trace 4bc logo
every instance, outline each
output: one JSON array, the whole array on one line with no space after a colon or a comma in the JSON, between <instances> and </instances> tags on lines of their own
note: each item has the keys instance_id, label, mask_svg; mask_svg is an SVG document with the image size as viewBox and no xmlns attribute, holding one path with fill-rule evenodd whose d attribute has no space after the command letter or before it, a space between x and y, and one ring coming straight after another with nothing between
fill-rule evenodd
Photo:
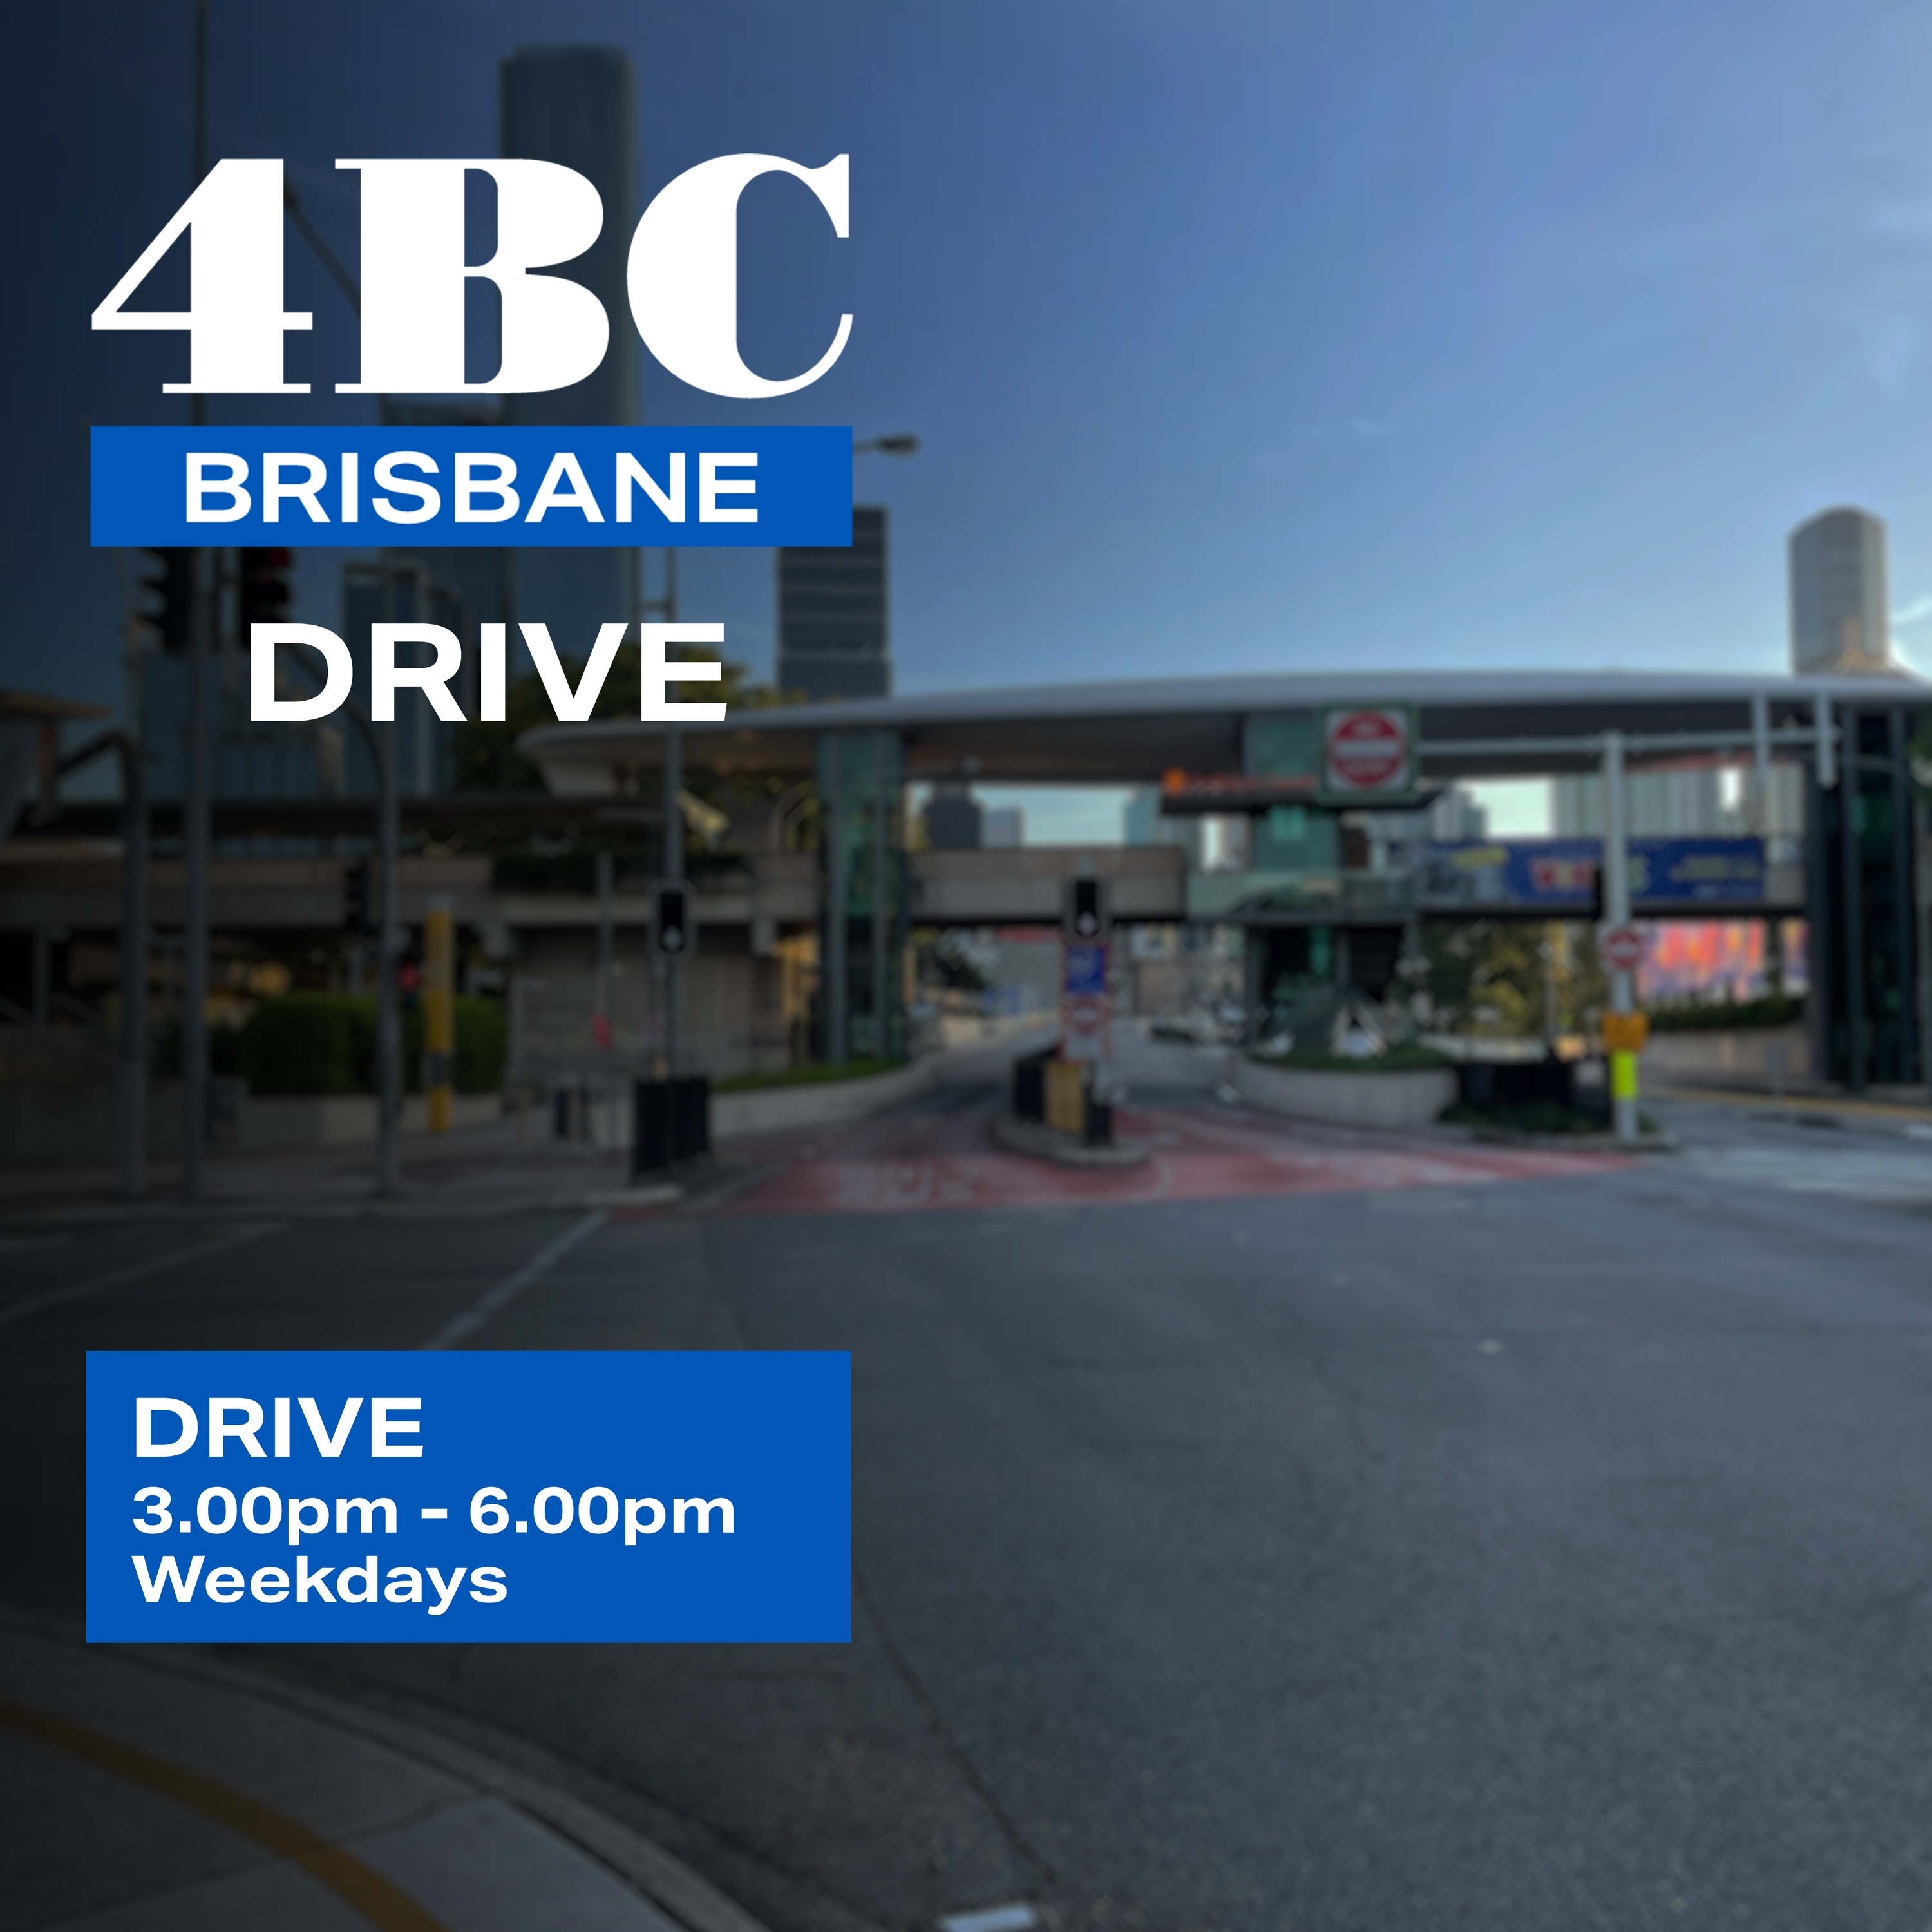
<instances>
[{"instance_id":1,"label":"4bc logo","mask_svg":"<svg viewBox=\"0 0 1932 1932\"><path fill-rule=\"evenodd\" d=\"M577 282L527 272L574 260L596 241L604 224L602 199L590 180L552 162L514 159L338 160L362 175L361 380L334 386L343 394L524 393L566 387L594 372L608 350L610 320L596 296ZM165 393L308 394L310 386L283 380L284 332L310 328L311 315L283 309L284 181L281 160L226 159L209 172L93 314L94 329L187 330L190 338L190 381L163 385ZM663 366L690 386L718 396L753 398L788 394L813 383L836 364L849 338L852 316L842 316L834 340L812 368L789 380L765 380L743 364L736 345L736 206L743 188L768 172L792 174L809 187L842 239L848 236L848 157L840 155L814 170L769 154L739 154L706 160L669 182L642 214L629 247L626 282L632 318L646 346ZM472 384L464 378L464 282L471 276L488 278L501 292L502 364L494 380ZM124 305L184 232L190 238L190 305L185 313L132 310ZM475 268L464 263L464 172L487 172L496 184L498 248L491 261Z\"/></svg>"}]
</instances>

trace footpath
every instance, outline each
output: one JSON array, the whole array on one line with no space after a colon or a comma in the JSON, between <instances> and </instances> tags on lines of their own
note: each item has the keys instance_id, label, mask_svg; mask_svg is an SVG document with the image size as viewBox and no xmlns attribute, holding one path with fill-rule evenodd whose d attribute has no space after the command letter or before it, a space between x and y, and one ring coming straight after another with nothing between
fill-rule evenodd
<instances>
[{"instance_id":1,"label":"footpath","mask_svg":"<svg viewBox=\"0 0 1932 1932\"><path fill-rule=\"evenodd\" d=\"M550 1779L392 1712L351 1702L196 1648L84 1646L76 1633L28 1618L0 1618L0 1928L80 1932L764 1932L759 1922L648 1838Z\"/></svg>"},{"instance_id":2,"label":"footpath","mask_svg":"<svg viewBox=\"0 0 1932 1932\"><path fill-rule=\"evenodd\" d=\"M357 1148L246 1154L210 1154L204 1168L204 1200L194 1208L182 1203L178 1162L151 1163L146 1198L131 1202L118 1196L114 1172L105 1167L26 1168L0 1172L0 1222L132 1220L414 1213L510 1214L554 1207L644 1204L676 1198L676 1188L657 1181L632 1182L626 1153L552 1138L527 1116L402 1142L400 1187L390 1198L377 1192L373 1149Z\"/></svg>"}]
</instances>

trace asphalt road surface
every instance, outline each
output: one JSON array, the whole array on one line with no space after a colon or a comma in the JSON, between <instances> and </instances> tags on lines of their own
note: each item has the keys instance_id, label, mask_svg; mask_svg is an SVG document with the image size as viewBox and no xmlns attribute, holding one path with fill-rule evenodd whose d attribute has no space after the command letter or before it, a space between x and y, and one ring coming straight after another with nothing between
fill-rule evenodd
<instances>
[{"instance_id":1,"label":"asphalt road surface","mask_svg":"<svg viewBox=\"0 0 1932 1932\"><path fill-rule=\"evenodd\" d=\"M1932 1143L1700 1108L1677 1111L1684 1152L1639 1162L1294 1128L1220 1102L1199 1083L1141 1093L1131 1127L1155 1144L1149 1166L1105 1177L1038 1167L990 1142L991 1089L961 1084L865 1126L768 1146L709 1194L663 1211L574 1210L33 1228L0 1244L0 1427L5 1444L5 1596L62 1614L78 1611L81 1352L86 1347L416 1347L442 1334L562 1234L580 1238L460 1338L480 1347L849 1348L854 1369L854 1619L850 1646L302 1648L274 1660L566 1764L783 1932L920 1926L941 1912L1022 1899L1063 1927L1514 1932L1653 1927L1920 1932L1932 1919Z\"/></svg>"}]
</instances>

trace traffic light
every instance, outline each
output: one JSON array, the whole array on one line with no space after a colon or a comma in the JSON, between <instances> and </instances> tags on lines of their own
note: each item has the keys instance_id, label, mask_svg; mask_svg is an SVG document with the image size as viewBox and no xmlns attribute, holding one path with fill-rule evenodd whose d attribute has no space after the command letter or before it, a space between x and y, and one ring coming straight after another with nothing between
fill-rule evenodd
<instances>
[{"instance_id":1,"label":"traffic light","mask_svg":"<svg viewBox=\"0 0 1932 1932\"><path fill-rule=\"evenodd\" d=\"M188 650L190 632L194 551L188 547L152 547L145 553L152 562L138 581L146 596L138 618L154 634L160 650L172 654L184 656Z\"/></svg>"},{"instance_id":2,"label":"traffic light","mask_svg":"<svg viewBox=\"0 0 1932 1932\"><path fill-rule=\"evenodd\" d=\"M355 861L345 868L343 877L344 923L347 931L364 935L374 931L374 882L370 863L366 858Z\"/></svg>"},{"instance_id":3,"label":"traffic light","mask_svg":"<svg viewBox=\"0 0 1932 1932\"><path fill-rule=\"evenodd\" d=\"M1105 940L1109 934L1111 920L1105 881L1097 878L1079 878L1067 880L1063 912L1063 926L1067 938L1077 942L1094 943Z\"/></svg>"},{"instance_id":4,"label":"traffic light","mask_svg":"<svg viewBox=\"0 0 1932 1932\"><path fill-rule=\"evenodd\" d=\"M680 958L690 952L692 940L688 890L680 885L660 885L654 890L651 939L656 951L667 958Z\"/></svg>"},{"instance_id":5,"label":"traffic light","mask_svg":"<svg viewBox=\"0 0 1932 1932\"><path fill-rule=\"evenodd\" d=\"M250 635L250 626L256 623L277 623L286 621L293 598L290 579L292 554L287 548L276 547L243 547L238 552L240 634L244 645Z\"/></svg>"}]
</instances>

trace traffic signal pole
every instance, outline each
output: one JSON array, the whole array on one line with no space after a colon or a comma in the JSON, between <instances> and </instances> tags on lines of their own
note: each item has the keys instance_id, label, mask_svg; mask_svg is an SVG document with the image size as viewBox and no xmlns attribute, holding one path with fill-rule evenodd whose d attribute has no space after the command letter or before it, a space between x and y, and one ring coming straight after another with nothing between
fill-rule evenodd
<instances>
[{"instance_id":1,"label":"traffic signal pole","mask_svg":"<svg viewBox=\"0 0 1932 1932\"><path fill-rule=\"evenodd\" d=\"M1607 925L1614 930L1629 924L1630 906L1624 777L1624 746L1622 732L1612 729L1604 735L1602 755L1604 830L1603 860L1604 914ZM1639 1136L1638 1055L1626 1047L1612 1046L1607 1055L1613 1135L1618 1142L1635 1143ZM1612 969L1610 977L1610 1012L1621 1016L1636 1012L1634 974L1628 969Z\"/></svg>"},{"instance_id":2,"label":"traffic signal pole","mask_svg":"<svg viewBox=\"0 0 1932 1932\"><path fill-rule=\"evenodd\" d=\"M889 857L886 812L887 760L885 733L876 730L874 736L871 909L868 935L872 1019L872 1057L882 1060L891 1057L886 1027L889 1005L886 983L890 945Z\"/></svg>"},{"instance_id":3,"label":"traffic signal pole","mask_svg":"<svg viewBox=\"0 0 1932 1932\"><path fill-rule=\"evenodd\" d=\"M180 1047L183 1102L182 1197L192 1204L204 1198L208 1062L206 1009L208 992L208 903L211 673L218 586L213 550L198 548L190 554L192 591L188 641L185 780L182 823L184 871L183 1006L181 1018Z\"/></svg>"},{"instance_id":4,"label":"traffic signal pole","mask_svg":"<svg viewBox=\"0 0 1932 1932\"><path fill-rule=\"evenodd\" d=\"M112 728L66 754L59 760L56 775L63 777L110 750L118 758L122 783L122 861L116 1143L118 1191L124 1199L138 1200L146 1196L148 1091L148 823L140 746L130 731Z\"/></svg>"}]
</instances>

